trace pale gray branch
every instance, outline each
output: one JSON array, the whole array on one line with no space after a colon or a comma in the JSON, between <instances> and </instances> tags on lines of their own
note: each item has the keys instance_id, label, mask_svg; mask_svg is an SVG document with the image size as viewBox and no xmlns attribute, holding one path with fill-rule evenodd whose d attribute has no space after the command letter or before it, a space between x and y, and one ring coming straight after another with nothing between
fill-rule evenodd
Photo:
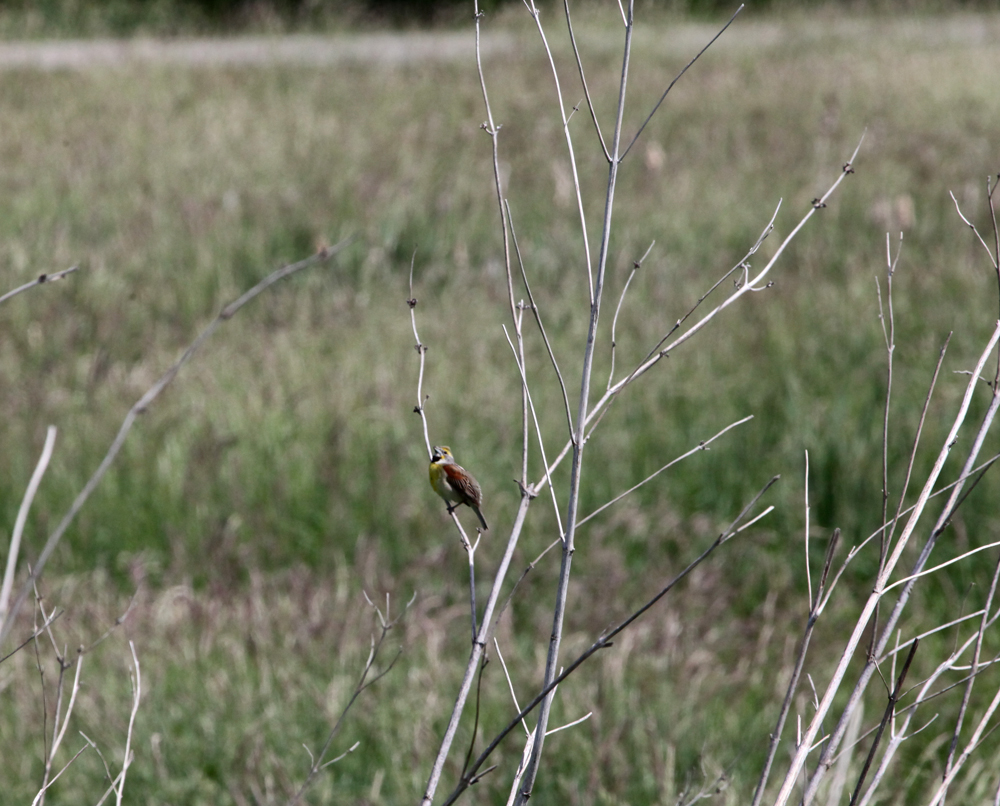
<instances>
[{"instance_id":1,"label":"pale gray branch","mask_svg":"<svg viewBox=\"0 0 1000 806\"><path fill-rule=\"evenodd\" d=\"M33 280L18 287L0 296L0 304L23 292L39 285L55 282L78 270L79 266L75 265L65 270L50 274L43 274Z\"/></svg>"},{"instance_id":2,"label":"pale gray branch","mask_svg":"<svg viewBox=\"0 0 1000 806\"><path fill-rule=\"evenodd\" d=\"M57 429L53 426L49 426L42 452L28 485L16 518L9 549L2 585L0 589L0 630L7 617L9 599L12 588L23 531L31 505L39 487L52 455Z\"/></svg>"}]
</instances>

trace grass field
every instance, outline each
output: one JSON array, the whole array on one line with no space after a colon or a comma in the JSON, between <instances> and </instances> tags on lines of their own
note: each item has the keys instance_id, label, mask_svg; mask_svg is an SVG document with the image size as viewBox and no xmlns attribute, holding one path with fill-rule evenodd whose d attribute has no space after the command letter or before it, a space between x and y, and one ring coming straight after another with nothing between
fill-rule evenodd
<instances>
[{"instance_id":1,"label":"grass field","mask_svg":"<svg viewBox=\"0 0 1000 806\"><path fill-rule=\"evenodd\" d=\"M474 61L415 65L205 66L148 63L75 70L0 71L0 291L78 262L79 273L0 305L0 438L7 471L0 480L0 522L7 537L49 424L60 428L55 454L29 519L24 552L29 563L108 449L125 413L224 305L276 267L351 235L353 244L329 265L292 278L226 323L137 425L119 458L51 559L41 584L47 606L66 610L53 628L59 648L93 644L135 600L124 623L84 659L83 686L58 767L91 737L115 769L121 764L130 703L128 639L134 640L144 677L125 800L151 804L284 803L307 773L309 747L319 747L362 670L375 620L361 592L397 610L416 594L385 655L403 655L350 714L333 753L362 744L310 789L307 803L415 803L421 793L468 649L466 558L429 487L416 398L417 357L406 304L411 255L420 339L429 346L425 383L431 442L450 444L483 485L491 530L478 555L486 579L516 509L520 450L520 382L500 325L509 321L485 116ZM551 739L536 795L541 803L667 803L727 772L719 803L748 803L806 611L802 555L804 451L809 450L814 561L834 526L854 545L880 525L885 353L874 277L885 277L886 232L906 232L893 288L897 346L889 444L891 492L898 493L939 345L954 331L916 469L929 468L979 350L997 317L997 277L947 194L987 233L986 179L1000 167L999 16L849 17L826 12L822 19L742 17L675 88L622 167L596 376L601 391L610 368L610 320L633 261L657 243L631 285L618 321L616 366L619 378L748 250L782 199L765 257L834 179L864 133L855 172L782 257L768 291L750 296L621 397L588 445L583 514L742 416L755 418L589 523L579 535L564 654L568 658L643 601L712 539L773 474L783 476L766 500L777 509L560 690L555 724L593 712L591 720ZM524 261L569 387L578 389L587 291L563 141L545 58L526 16L509 11L485 24L514 45L483 64L500 133L501 166ZM58 668L43 644L44 679L29 649L0 664L0 777L12 802L30 802L40 783ZM633 133L672 77L714 32L710 26L654 16L638 23L625 129ZM523 584L498 632L522 701L540 680L557 559L553 551ZM926 582L904 628L909 634L982 604L994 558L963 564ZM599 116L612 118L622 43L613 20L590 8L575 19ZM988 473L965 504L936 560L998 538L1000 483ZM572 120L594 250L607 172L584 107ZM541 343L531 333L527 362L551 454L566 440L564 410ZM891 803L921 803L946 751L936 744L897 761ZM96 802L107 787L101 758L87 750L48 794L47 804ZM824 627L831 637L853 620L878 556L858 558ZM497 663L485 682L481 734L488 736L514 714ZM513 568L519 572L556 536L553 515L537 501ZM557 14L546 17L569 104L583 99ZM953 792L954 803L992 803L997 772L986 763ZM504 803L516 741L474 793L476 801ZM817 639L816 670L829 653ZM873 696L869 722L885 704Z\"/></svg>"}]
</instances>

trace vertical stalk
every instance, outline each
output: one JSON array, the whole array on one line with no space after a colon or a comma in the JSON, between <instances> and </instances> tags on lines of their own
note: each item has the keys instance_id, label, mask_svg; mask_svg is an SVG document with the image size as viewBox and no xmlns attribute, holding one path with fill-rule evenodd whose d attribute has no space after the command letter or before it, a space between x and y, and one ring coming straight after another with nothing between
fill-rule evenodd
<instances>
[{"instance_id":1,"label":"vertical stalk","mask_svg":"<svg viewBox=\"0 0 1000 806\"><path fill-rule=\"evenodd\" d=\"M566 534L563 543L562 559L553 618L553 624L542 689L548 687L555 678L558 668L558 660L573 556L585 436L593 362L609 244L616 182L620 158L619 154L633 27L634 0L630 0L627 14L623 60L618 104L609 170L602 234L588 335L585 347L579 404L573 437L573 456L571 472ZM530 758L516 804L523 806L531 796L537 774L554 691L541 704Z\"/></svg>"},{"instance_id":2,"label":"vertical stalk","mask_svg":"<svg viewBox=\"0 0 1000 806\"><path fill-rule=\"evenodd\" d=\"M432 802L452 744L480 662L482 658L500 591L519 539L530 502L528 495L522 495L520 506L517 512L505 552L499 567L479 625L479 631L473 644L469 659L450 719L432 767L424 795L420 802L422 806L429 806Z\"/></svg>"}]
</instances>

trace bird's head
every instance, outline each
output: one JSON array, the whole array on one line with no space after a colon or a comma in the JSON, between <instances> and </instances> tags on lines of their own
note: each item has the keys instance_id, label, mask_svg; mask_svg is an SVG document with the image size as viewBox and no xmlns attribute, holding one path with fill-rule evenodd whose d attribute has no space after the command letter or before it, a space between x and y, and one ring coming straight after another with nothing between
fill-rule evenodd
<instances>
[{"instance_id":1,"label":"bird's head","mask_svg":"<svg viewBox=\"0 0 1000 806\"><path fill-rule=\"evenodd\" d=\"M450 447L446 446L435 446L432 451L432 455L431 462L434 463L453 461L452 453Z\"/></svg>"}]
</instances>

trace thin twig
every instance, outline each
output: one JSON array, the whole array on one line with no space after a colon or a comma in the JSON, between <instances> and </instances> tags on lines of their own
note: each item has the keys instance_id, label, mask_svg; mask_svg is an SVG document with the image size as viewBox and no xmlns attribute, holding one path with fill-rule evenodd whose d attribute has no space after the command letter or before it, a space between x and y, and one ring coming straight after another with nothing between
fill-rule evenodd
<instances>
[{"instance_id":1,"label":"thin twig","mask_svg":"<svg viewBox=\"0 0 1000 806\"><path fill-rule=\"evenodd\" d=\"M463 775L468 766L472 757L478 732L481 710L481 701L482 685L485 669L489 661L488 656L484 653L480 662L479 671L477 676L476 695L474 714L473 725L469 739L468 747L462 768Z\"/></svg>"},{"instance_id":2,"label":"thin twig","mask_svg":"<svg viewBox=\"0 0 1000 806\"><path fill-rule=\"evenodd\" d=\"M981 244L988 254L995 269L998 268L997 258L995 258L992 251L983 238L976 227L962 212L953 192L948 191L956 207L956 211L962 220L974 233Z\"/></svg>"},{"instance_id":3,"label":"thin twig","mask_svg":"<svg viewBox=\"0 0 1000 806\"><path fill-rule=\"evenodd\" d=\"M133 641L129 640L129 645L133 660L135 674L134 683L133 702L126 737L126 743L123 763L118 784L116 801L117 806L121 806L127 770L133 761L134 755L131 749L135 719L139 706L142 692L141 677L141 669Z\"/></svg>"},{"instance_id":4,"label":"thin twig","mask_svg":"<svg viewBox=\"0 0 1000 806\"><path fill-rule=\"evenodd\" d=\"M659 108L672 88L687 71L722 35L734 21L736 17L744 8L744 4L741 4L728 21L719 31L678 74L671 82L636 133L632 140L621 155L623 161L628 153Z\"/></svg>"},{"instance_id":5,"label":"thin twig","mask_svg":"<svg viewBox=\"0 0 1000 806\"><path fill-rule=\"evenodd\" d=\"M861 772L855 789L850 801L850 806L855 806L875 755L885 728L889 721L893 717L896 704L899 698L901 690L919 643L916 639L912 644L909 653L898 678L895 688L889 695L887 705L875 737Z\"/></svg>"},{"instance_id":6,"label":"thin twig","mask_svg":"<svg viewBox=\"0 0 1000 806\"><path fill-rule=\"evenodd\" d=\"M518 360L517 364L521 379L523 393L526 397L534 425L543 464L547 463L542 430L523 368ZM557 522L557 527L561 537L564 533L555 489L550 477L547 481L547 486L550 492L554 512ZM502 327L504 334L512 351L517 359L515 348L505 327ZM520 486L526 490L523 481Z\"/></svg>"},{"instance_id":7,"label":"thin twig","mask_svg":"<svg viewBox=\"0 0 1000 806\"><path fill-rule=\"evenodd\" d=\"M564 8L568 29L569 37L575 56L578 70L588 106L602 150L606 159L610 161L611 157L601 131L596 112L589 91L580 54L572 25L569 7L569 0L564 0Z\"/></svg>"},{"instance_id":8,"label":"thin twig","mask_svg":"<svg viewBox=\"0 0 1000 806\"><path fill-rule=\"evenodd\" d=\"M550 341L542 323L540 311L532 293L518 245L509 204L507 203L506 208L512 239L532 313L538 327L557 378L564 403L568 431L571 436L573 427L571 410L566 386Z\"/></svg>"},{"instance_id":9,"label":"thin twig","mask_svg":"<svg viewBox=\"0 0 1000 806\"><path fill-rule=\"evenodd\" d=\"M409 277L409 297L406 302L410 310L411 324L415 341L415 348L419 357L419 363L417 385L417 403L413 410L421 419L428 458L433 453L429 437L429 430L424 405L426 398L423 392L423 381L428 347L422 343L418 334L415 311L418 301L413 292L413 275L415 256L415 250L411 258Z\"/></svg>"},{"instance_id":10,"label":"thin twig","mask_svg":"<svg viewBox=\"0 0 1000 806\"><path fill-rule=\"evenodd\" d=\"M928 569L924 569L917 573L904 577L885 587L883 592L887 592L901 585L907 584L918 579L935 573L940 570L963 560L982 551L1000 546L1000 541L996 541L982 545L961 554L949 560Z\"/></svg>"},{"instance_id":11,"label":"thin twig","mask_svg":"<svg viewBox=\"0 0 1000 806\"><path fill-rule=\"evenodd\" d=\"M595 415L600 421L610 404L624 388L652 368L675 349L685 343L723 311L745 294L767 287L765 279L787 247L816 211L826 207L826 202L836 190L845 177L854 173L854 162L864 141L863 134L849 161L842 166L842 171L823 196L814 200L808 211L782 242L765 266L752 279L748 276L734 293L704 316L690 328L667 345L663 346L684 320L680 320L660 341L643 362L628 376L614 385L591 407L587 417L588 426ZM551 473L570 449L572 443L568 443L545 472ZM751 252L757 248L769 232L778 210ZM745 262L738 264L725 276L730 275L738 269L749 270Z\"/></svg>"},{"instance_id":12,"label":"thin twig","mask_svg":"<svg viewBox=\"0 0 1000 806\"><path fill-rule=\"evenodd\" d=\"M811 605L803 635L776 724L774 731L770 734L768 751L763 769L755 791L751 806L759 806L777 753L784 727L798 687L813 632L822 610L824 590L832 563L841 535L840 529L836 528L833 533L828 545L824 565L815 596L811 601ZM806 563L808 567L809 558L807 554Z\"/></svg>"},{"instance_id":13,"label":"thin twig","mask_svg":"<svg viewBox=\"0 0 1000 806\"><path fill-rule=\"evenodd\" d=\"M948 191L956 207L956 211L962 220L973 232L987 253L997 276L998 301L1000 301L1000 230L993 198L997 187L997 183L991 184L991 177L987 177L987 190L986 195L990 213L990 221L992 228L994 240L994 247L992 251L975 225L963 214L953 193ZM996 388L1000 383L1000 353L998 353L997 366L992 386Z\"/></svg>"},{"instance_id":14,"label":"thin twig","mask_svg":"<svg viewBox=\"0 0 1000 806\"><path fill-rule=\"evenodd\" d=\"M895 647L879 659L879 663L884 663L887 659L892 658L909 647L913 640L923 640L931 635L941 632L961 624L972 619L979 618L985 614L985 610L982 609L966 614L950 621L936 626Z\"/></svg>"},{"instance_id":15,"label":"thin twig","mask_svg":"<svg viewBox=\"0 0 1000 806\"><path fill-rule=\"evenodd\" d=\"M909 458L907 469L897 505L897 509L890 526L886 543L891 544L895 530L901 516L904 503L909 487L920 441L932 397L940 372L941 367L952 336L950 331L939 351L939 357L924 401Z\"/></svg>"},{"instance_id":16,"label":"thin twig","mask_svg":"<svg viewBox=\"0 0 1000 806\"><path fill-rule=\"evenodd\" d=\"M598 514L646 484L666 470L683 460L701 451L708 450L710 444L732 429L753 419L753 415L749 415L728 425L707 440L701 442L693 448L669 462L627 490L618 495L578 521L577 526L579 527Z\"/></svg>"},{"instance_id":17,"label":"thin twig","mask_svg":"<svg viewBox=\"0 0 1000 806\"><path fill-rule=\"evenodd\" d=\"M987 179L987 199L990 211L990 222L992 226L994 241L994 251L992 260L997 276L998 306L1000 303L1000 227L994 202L994 195L1000 181L1000 174L998 174L991 187L990 178ZM994 378L993 386L995 391L1000 385L1000 352L998 352L997 361L997 368ZM997 315L1000 317L1000 310Z\"/></svg>"},{"instance_id":18,"label":"thin twig","mask_svg":"<svg viewBox=\"0 0 1000 806\"><path fill-rule=\"evenodd\" d=\"M773 225L781 205L780 200L769 222L747 254L717 281L713 286L700 297L684 316L678 319L672 327L628 376L614 385L591 410L588 416L589 431L585 439L589 438L619 395L626 387L668 353L660 348L725 280L738 270L746 270L749 265L747 261L758 249L773 229ZM544 482L546 477L550 476L569 452L574 443L571 438L547 467L543 478L536 482L536 486ZM597 421L590 422L598 411Z\"/></svg>"},{"instance_id":19,"label":"thin twig","mask_svg":"<svg viewBox=\"0 0 1000 806\"><path fill-rule=\"evenodd\" d=\"M889 500L888 477L889 450L888 446L891 396L892 392L895 342L895 333L892 288L892 280L901 251L903 234L900 232L900 244L894 261L892 257L889 234L886 235L886 258L887 262L886 291L888 314L888 326L883 308L881 289L876 276L876 281L879 316L887 352L887 361L886 392L883 416L882 461L882 524L888 523L888 504ZM873 625L868 652L869 657L873 654L875 641L878 633L879 609L877 605L872 618ZM889 545L887 534L883 529L880 543L879 572L883 568Z\"/></svg>"},{"instance_id":20,"label":"thin twig","mask_svg":"<svg viewBox=\"0 0 1000 806\"><path fill-rule=\"evenodd\" d=\"M522 377L521 404L522 418L522 432L521 436L522 448L521 471L517 482L520 488L526 488L529 482L528 476L529 448L529 407L530 403L528 385L525 380L527 375L527 361L524 344L523 321L526 305L522 298L518 304L515 331L517 339L517 350L515 354L515 359ZM530 414L534 418L534 410ZM541 436L539 432L539 440L541 444ZM537 430L537 419L535 424ZM523 264L521 266L523 274Z\"/></svg>"},{"instance_id":21,"label":"thin twig","mask_svg":"<svg viewBox=\"0 0 1000 806\"><path fill-rule=\"evenodd\" d=\"M560 83L554 59L542 26L539 12L533 0L523 0L534 21L548 59L551 73L555 86L556 96L572 174L581 229L581 238L588 276L591 306L595 305L595 300L599 295L599 291L595 291L588 232L576 157Z\"/></svg>"},{"instance_id":22,"label":"thin twig","mask_svg":"<svg viewBox=\"0 0 1000 806\"><path fill-rule=\"evenodd\" d=\"M728 278L738 271L748 272L749 268L749 260L757 251L773 230L774 223L782 203L780 199L770 220L754 244L745 255L709 288L672 326L660 339L627 377L614 385L614 390L607 389L605 395L593 410L601 409L597 420L589 424L588 440L622 391L643 372L652 365L651 360L655 354L659 357L655 360L668 356L661 348L668 340ZM556 464L568 449L568 443L563 453L557 459ZM554 465L550 470L554 470Z\"/></svg>"},{"instance_id":23,"label":"thin twig","mask_svg":"<svg viewBox=\"0 0 1000 806\"><path fill-rule=\"evenodd\" d=\"M994 195L1000 182L1000 174L998 174L995 181L991 182L992 177L987 177L987 200L990 212L990 223L993 231L994 249L992 260L997 277L998 304L1000 304L1000 224L998 220L994 200ZM994 390L1000 386L1000 352L998 352L997 361L997 367L993 383Z\"/></svg>"},{"instance_id":24,"label":"thin twig","mask_svg":"<svg viewBox=\"0 0 1000 806\"><path fill-rule=\"evenodd\" d=\"M78 650L76 662L76 668L69 701L64 714L63 707L64 690L67 670L73 666L73 662L67 662L65 649L60 653L50 628L45 630L50 639L59 668L58 680L56 684L56 699L52 722L52 740L45 754L42 784L33 803L43 806L46 793L52 782L51 776L52 766L69 724L79 690L82 670L82 659ZM34 590L38 607L46 625L51 623L50 614L45 613L42 597L35 586ZM36 661L40 662L36 645ZM44 713L47 717L47 708Z\"/></svg>"},{"instance_id":25,"label":"thin twig","mask_svg":"<svg viewBox=\"0 0 1000 806\"><path fill-rule=\"evenodd\" d=\"M614 375L616 351L616 331L618 318L626 293L631 282L655 244L655 240L653 240L642 257L633 262L633 266L624 286L612 321L611 336L611 364L607 386L606 388L610 388Z\"/></svg>"},{"instance_id":26,"label":"thin twig","mask_svg":"<svg viewBox=\"0 0 1000 806\"><path fill-rule=\"evenodd\" d=\"M53 740L46 764L45 776L48 780L51 764L64 738L75 704L80 687L80 680L82 672L82 652L78 652L74 677L71 689L70 698L63 715L61 725L59 725L59 709L58 706L53 727L59 731ZM65 668L64 658L59 658L60 665ZM59 698L61 701L61 689Z\"/></svg>"},{"instance_id":27,"label":"thin twig","mask_svg":"<svg viewBox=\"0 0 1000 806\"><path fill-rule=\"evenodd\" d=\"M890 523L885 523L875 532L870 535L858 548L860 550L867 542L888 532L885 542L891 544L895 528L902 516L910 514L916 505L903 510L904 501L907 494L925 421L940 372L952 336L950 332L941 347L923 405L909 458L907 470L894 517ZM833 583L830 587L827 599L831 596L838 581L857 552L853 548L836 574ZM964 477L933 494L932 498L964 481Z\"/></svg>"},{"instance_id":28,"label":"thin twig","mask_svg":"<svg viewBox=\"0 0 1000 806\"><path fill-rule=\"evenodd\" d=\"M65 270L50 274L43 274L33 280L18 287L0 296L0 304L25 291L39 285L55 282L78 270L79 266L75 265Z\"/></svg>"},{"instance_id":29,"label":"thin twig","mask_svg":"<svg viewBox=\"0 0 1000 806\"><path fill-rule=\"evenodd\" d=\"M804 529L804 539L805 565L808 602L813 603L813 596L810 557L810 528L811 524L809 494L809 453L807 449L804 452L804 511L805 518Z\"/></svg>"},{"instance_id":30,"label":"thin twig","mask_svg":"<svg viewBox=\"0 0 1000 806\"><path fill-rule=\"evenodd\" d=\"M864 141L863 134L849 161L843 165L841 172L822 197L815 199L810 205L809 209L777 248L765 266L752 277L748 277L733 294L704 316L689 329L661 349L656 350L656 355L652 356L629 377L633 379L646 372L663 357L690 339L713 319L745 294L764 288L767 277L788 246L816 212L825 208L827 202L845 178L854 173L854 163ZM592 410L591 416L605 402L603 398ZM606 397L615 392L622 382L613 386ZM770 224L758 242L759 245L770 230Z\"/></svg>"},{"instance_id":31,"label":"thin twig","mask_svg":"<svg viewBox=\"0 0 1000 806\"><path fill-rule=\"evenodd\" d=\"M413 272L416 251L411 257L409 280L409 297L406 301L410 311L411 325L416 343L415 348L419 358L417 385L417 404L412 411L420 416L428 457L432 457L433 453L429 436L428 422L424 405L426 398L423 392L423 381L428 347L422 343L418 334L415 310L418 301L413 292ZM478 546L479 538L474 545L469 539L455 511L455 506L448 505L448 511L459 532L461 543L467 554L469 566L471 623L473 641L477 633L477 619L475 569L475 551Z\"/></svg>"},{"instance_id":32,"label":"thin twig","mask_svg":"<svg viewBox=\"0 0 1000 806\"><path fill-rule=\"evenodd\" d=\"M490 103L482 65L481 50L481 20L484 15L479 9L479 0L474 0L475 40L475 55L478 74L487 120L480 126L491 137L492 151L493 174L503 242L505 274L507 282L508 302L512 321L516 318L515 301L511 268L509 234L504 214L503 193L499 153L499 138L500 126L495 124Z\"/></svg>"},{"instance_id":33,"label":"thin twig","mask_svg":"<svg viewBox=\"0 0 1000 806\"><path fill-rule=\"evenodd\" d=\"M295 806L322 771L343 758L359 746L357 742L345 752L333 759L325 760L326 755L339 732L348 713L362 693L389 673L400 656L403 649L398 650L396 654L386 667L369 679L376 660L390 630L399 623L415 599L416 593L394 619L389 620L388 599L384 615L365 593L365 599L375 611L381 626L381 631L377 640L372 636L369 654L353 692L332 727L320 752L314 756L306 747L311 759L310 769L304 782L289 802L289 806Z\"/></svg>"},{"instance_id":34,"label":"thin twig","mask_svg":"<svg viewBox=\"0 0 1000 806\"><path fill-rule=\"evenodd\" d=\"M96 752L104 767L105 773L107 779L113 779L111 771L106 759L95 742L88 737L83 731L78 731L92 749ZM112 790L110 787L109 789L105 794L101 801L102 802Z\"/></svg>"},{"instance_id":35,"label":"thin twig","mask_svg":"<svg viewBox=\"0 0 1000 806\"><path fill-rule=\"evenodd\" d=\"M457 517L457 514L453 510L451 514L463 535L463 542L467 555L469 570L471 634L474 643L478 632L476 594L475 571L475 551L479 543L479 539L478 535L475 545L471 544L465 536Z\"/></svg>"},{"instance_id":36,"label":"thin twig","mask_svg":"<svg viewBox=\"0 0 1000 806\"><path fill-rule=\"evenodd\" d=\"M21 650L30 643L36 640L39 635L48 630L49 626L57 619L63 615L65 611L53 612L45 622L40 626L36 624L32 634L8 654L0 658L0 665Z\"/></svg>"},{"instance_id":37,"label":"thin twig","mask_svg":"<svg viewBox=\"0 0 1000 806\"><path fill-rule=\"evenodd\" d=\"M493 641L495 650L505 676L514 706L520 711L520 707L509 670L502 654L498 640L494 636ZM526 723L522 721L522 725L528 737L531 733Z\"/></svg>"},{"instance_id":38,"label":"thin twig","mask_svg":"<svg viewBox=\"0 0 1000 806\"><path fill-rule=\"evenodd\" d=\"M44 800L44 794L77 759L90 745L85 744L69 760L59 771L56 775L54 775L36 795L32 802L32 806L39 806Z\"/></svg>"}]
</instances>

